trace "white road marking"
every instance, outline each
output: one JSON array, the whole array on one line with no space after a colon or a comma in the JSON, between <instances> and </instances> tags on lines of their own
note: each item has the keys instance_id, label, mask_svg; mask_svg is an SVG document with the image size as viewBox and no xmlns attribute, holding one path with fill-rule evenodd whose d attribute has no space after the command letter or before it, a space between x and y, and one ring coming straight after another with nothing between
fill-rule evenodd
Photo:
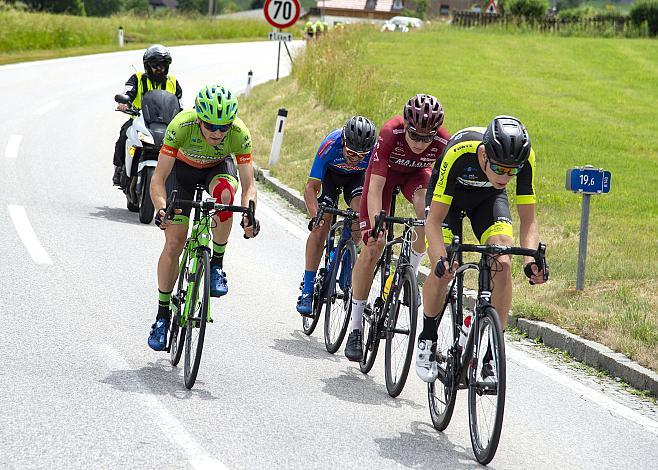
<instances>
[{"instance_id":1,"label":"white road marking","mask_svg":"<svg viewBox=\"0 0 658 470\"><path fill-rule=\"evenodd\" d=\"M43 115L60 104L61 100L54 100L36 109L34 112L35 115Z\"/></svg>"},{"instance_id":2,"label":"white road marking","mask_svg":"<svg viewBox=\"0 0 658 470\"><path fill-rule=\"evenodd\" d=\"M223 463L211 457L194 439L183 426L158 399L137 377L133 376L129 379L131 387L137 387L140 391L135 394L150 410L157 417L156 422L164 435L173 443L178 446L188 455L190 465L197 470L214 469L228 469ZM104 357L109 368L114 369L118 367L124 370L134 370L117 351L108 345L103 345L100 352Z\"/></svg>"},{"instance_id":3,"label":"white road marking","mask_svg":"<svg viewBox=\"0 0 658 470\"><path fill-rule=\"evenodd\" d=\"M41 244L34 231L30 223L25 210L22 206L8 205L9 213L19 236L32 258L37 264L46 264L51 265L53 262Z\"/></svg>"},{"instance_id":4,"label":"white road marking","mask_svg":"<svg viewBox=\"0 0 658 470\"><path fill-rule=\"evenodd\" d=\"M551 368L518 349L506 343L506 355L520 366L529 368L534 370L581 395L588 400L597 404L613 413L636 423L644 428L648 431L658 436L658 422L657 422L626 406L621 404L606 396L570 378L556 370Z\"/></svg>"},{"instance_id":5,"label":"white road marking","mask_svg":"<svg viewBox=\"0 0 658 470\"><path fill-rule=\"evenodd\" d=\"M15 159L18 157L18 153L19 147L23 137L22 135L11 135L5 150L5 157Z\"/></svg>"}]
</instances>

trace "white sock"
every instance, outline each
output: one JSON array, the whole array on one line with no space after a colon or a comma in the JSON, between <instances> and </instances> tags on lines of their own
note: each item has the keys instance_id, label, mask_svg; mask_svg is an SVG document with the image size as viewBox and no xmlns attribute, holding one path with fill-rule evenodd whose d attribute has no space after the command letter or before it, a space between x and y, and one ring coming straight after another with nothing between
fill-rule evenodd
<instances>
[{"instance_id":1,"label":"white sock","mask_svg":"<svg viewBox=\"0 0 658 470\"><path fill-rule=\"evenodd\" d=\"M410 254L410 262L413 269L416 274L418 273L419 267L424 256L425 256L426 252L418 253L412 248L411 247Z\"/></svg>"},{"instance_id":2,"label":"white sock","mask_svg":"<svg viewBox=\"0 0 658 470\"><path fill-rule=\"evenodd\" d=\"M351 306L352 307L351 316L350 326L349 328L350 332L356 329L361 331L362 327L362 320L363 312L366 306L367 300L357 300L353 298Z\"/></svg>"}]
</instances>

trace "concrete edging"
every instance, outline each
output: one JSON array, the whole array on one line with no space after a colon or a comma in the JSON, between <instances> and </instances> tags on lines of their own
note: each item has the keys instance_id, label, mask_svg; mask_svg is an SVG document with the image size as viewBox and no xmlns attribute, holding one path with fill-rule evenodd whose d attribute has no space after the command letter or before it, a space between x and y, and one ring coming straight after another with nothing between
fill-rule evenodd
<instances>
[{"instance_id":1,"label":"concrete edging","mask_svg":"<svg viewBox=\"0 0 658 470\"><path fill-rule=\"evenodd\" d=\"M559 349L567 352L577 360L596 368L600 368L621 379L630 385L640 390L647 390L658 398L658 374L647 368L643 367L624 355L613 351L604 345L582 338L554 325L540 321L536 321L510 315L508 325L516 328L525 333L531 338L540 338L546 346ZM270 188L299 210L306 212L306 206L301 194L270 175L269 170L264 170L255 165L255 178ZM421 266L418 278L421 283L425 280L430 271L426 268Z\"/></svg>"}]
</instances>

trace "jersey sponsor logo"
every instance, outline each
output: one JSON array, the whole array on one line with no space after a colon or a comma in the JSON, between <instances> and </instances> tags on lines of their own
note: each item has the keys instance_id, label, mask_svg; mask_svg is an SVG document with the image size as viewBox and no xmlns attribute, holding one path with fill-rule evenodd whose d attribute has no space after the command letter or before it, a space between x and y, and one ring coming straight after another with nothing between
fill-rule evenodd
<instances>
[{"instance_id":1,"label":"jersey sponsor logo","mask_svg":"<svg viewBox=\"0 0 658 470\"><path fill-rule=\"evenodd\" d=\"M245 135L243 141L242 146L241 144L242 149L246 149L250 147L251 145L251 138L249 135Z\"/></svg>"},{"instance_id":2,"label":"jersey sponsor logo","mask_svg":"<svg viewBox=\"0 0 658 470\"><path fill-rule=\"evenodd\" d=\"M240 164L250 163L252 160L252 155L250 154L247 154L243 155L237 155L237 163Z\"/></svg>"},{"instance_id":3,"label":"jersey sponsor logo","mask_svg":"<svg viewBox=\"0 0 658 470\"><path fill-rule=\"evenodd\" d=\"M439 177L437 182L437 186L443 186L445 181L447 169L448 167L448 161L444 160L441 165L439 172Z\"/></svg>"},{"instance_id":4,"label":"jersey sponsor logo","mask_svg":"<svg viewBox=\"0 0 658 470\"><path fill-rule=\"evenodd\" d=\"M404 148L401 146L396 146L393 151L400 154L404 155Z\"/></svg>"},{"instance_id":5,"label":"jersey sponsor logo","mask_svg":"<svg viewBox=\"0 0 658 470\"><path fill-rule=\"evenodd\" d=\"M390 162L398 165L413 168L423 168L432 166L432 162L425 162L407 159L401 159L391 156L390 158Z\"/></svg>"},{"instance_id":6,"label":"jersey sponsor logo","mask_svg":"<svg viewBox=\"0 0 658 470\"><path fill-rule=\"evenodd\" d=\"M332 163L332 166L338 169L350 171L360 170L364 170L357 166L353 166L346 162L342 162L338 163Z\"/></svg>"},{"instance_id":7,"label":"jersey sponsor logo","mask_svg":"<svg viewBox=\"0 0 658 470\"><path fill-rule=\"evenodd\" d=\"M180 127L188 127L196 124L196 121L187 121L189 122L184 122L180 124Z\"/></svg>"},{"instance_id":8,"label":"jersey sponsor logo","mask_svg":"<svg viewBox=\"0 0 658 470\"><path fill-rule=\"evenodd\" d=\"M457 178L457 181L461 184L465 186L477 187L481 188L488 187L492 187L492 185L488 180L486 181L477 180L476 181L475 176L472 176L473 179L466 179L462 176L461 176Z\"/></svg>"},{"instance_id":9,"label":"jersey sponsor logo","mask_svg":"<svg viewBox=\"0 0 658 470\"><path fill-rule=\"evenodd\" d=\"M403 128L401 129L393 129L392 132L394 134L403 134L405 133L405 129Z\"/></svg>"},{"instance_id":10,"label":"jersey sponsor logo","mask_svg":"<svg viewBox=\"0 0 658 470\"><path fill-rule=\"evenodd\" d=\"M167 129L166 132L166 138L169 140L175 140L176 138L176 132L173 130Z\"/></svg>"},{"instance_id":11,"label":"jersey sponsor logo","mask_svg":"<svg viewBox=\"0 0 658 470\"><path fill-rule=\"evenodd\" d=\"M323 158L329 155L329 150L331 146L334 142L333 138L332 140L329 140L319 149L318 154L319 158Z\"/></svg>"}]
</instances>

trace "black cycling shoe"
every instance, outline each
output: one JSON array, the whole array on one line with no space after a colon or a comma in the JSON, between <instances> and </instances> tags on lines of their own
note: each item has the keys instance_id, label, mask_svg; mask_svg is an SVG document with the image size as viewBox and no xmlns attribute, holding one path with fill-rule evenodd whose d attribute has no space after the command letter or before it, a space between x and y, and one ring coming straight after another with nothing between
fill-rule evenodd
<instances>
[{"instance_id":1,"label":"black cycling shoe","mask_svg":"<svg viewBox=\"0 0 658 470\"><path fill-rule=\"evenodd\" d=\"M361 330L356 329L349 333L345 349L345 356L351 361L355 362L359 362L363 359L362 340L362 334Z\"/></svg>"}]
</instances>

